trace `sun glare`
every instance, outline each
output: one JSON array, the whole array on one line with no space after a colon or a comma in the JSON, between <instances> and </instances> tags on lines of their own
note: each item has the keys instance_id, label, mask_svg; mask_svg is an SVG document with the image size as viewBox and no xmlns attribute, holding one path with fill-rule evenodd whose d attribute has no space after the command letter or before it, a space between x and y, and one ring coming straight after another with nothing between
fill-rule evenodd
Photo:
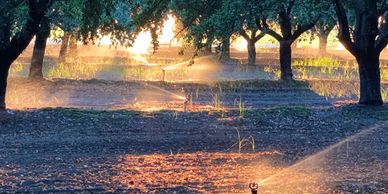
<instances>
[{"instance_id":1,"label":"sun glare","mask_svg":"<svg viewBox=\"0 0 388 194\"><path fill-rule=\"evenodd\" d=\"M149 54L148 50L151 45L152 40L151 35L149 31L145 32L143 32L139 33L132 47L129 48L129 50L131 53L140 54Z\"/></svg>"},{"instance_id":2,"label":"sun glare","mask_svg":"<svg viewBox=\"0 0 388 194\"><path fill-rule=\"evenodd\" d=\"M100 45L111 45L112 43L110 37L105 35L105 36L102 37L99 42Z\"/></svg>"},{"instance_id":3,"label":"sun glare","mask_svg":"<svg viewBox=\"0 0 388 194\"><path fill-rule=\"evenodd\" d=\"M342 45L344 44L338 43L338 45L336 49L339 50L345 50L345 47Z\"/></svg>"},{"instance_id":4,"label":"sun glare","mask_svg":"<svg viewBox=\"0 0 388 194\"><path fill-rule=\"evenodd\" d=\"M240 36L241 37L238 37L232 45L233 45L233 47L239 51L246 51L247 49L247 42L244 38Z\"/></svg>"},{"instance_id":5,"label":"sun glare","mask_svg":"<svg viewBox=\"0 0 388 194\"><path fill-rule=\"evenodd\" d=\"M149 54L148 50L150 49L152 42L151 34L149 31L145 31L140 33L131 48L129 48L129 52L139 54ZM167 20L166 20L162 29L162 33L159 37L159 43L162 44L175 44L173 40L175 36L174 32L175 24L175 18L171 15L169 15Z\"/></svg>"},{"instance_id":6,"label":"sun glare","mask_svg":"<svg viewBox=\"0 0 388 194\"><path fill-rule=\"evenodd\" d=\"M162 30L162 34L159 39L159 42L162 44L173 44L175 35L174 31L175 27L175 18L171 15L169 15L167 20L165 22Z\"/></svg>"}]
</instances>

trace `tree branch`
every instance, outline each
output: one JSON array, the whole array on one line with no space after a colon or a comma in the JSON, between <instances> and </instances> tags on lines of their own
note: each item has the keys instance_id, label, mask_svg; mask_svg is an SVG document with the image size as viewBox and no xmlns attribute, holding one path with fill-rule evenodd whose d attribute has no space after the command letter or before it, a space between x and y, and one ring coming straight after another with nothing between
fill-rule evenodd
<instances>
[{"instance_id":1,"label":"tree branch","mask_svg":"<svg viewBox=\"0 0 388 194\"><path fill-rule=\"evenodd\" d=\"M343 45L346 49L354 55L358 52L357 49L356 45L353 42L350 34L348 21L345 8L340 0L334 0L335 6L335 10L338 18L339 28L339 32L338 36L339 40Z\"/></svg>"},{"instance_id":2,"label":"tree branch","mask_svg":"<svg viewBox=\"0 0 388 194\"><path fill-rule=\"evenodd\" d=\"M303 25L298 25L296 30L291 37L295 40L296 39L302 34L313 27L314 27L315 24L313 23L309 23L311 24Z\"/></svg>"},{"instance_id":3,"label":"tree branch","mask_svg":"<svg viewBox=\"0 0 388 194\"><path fill-rule=\"evenodd\" d=\"M289 2L288 6L286 10L287 15L289 16L290 15L293 8L295 4L295 0L289 0Z\"/></svg>"},{"instance_id":4,"label":"tree branch","mask_svg":"<svg viewBox=\"0 0 388 194\"><path fill-rule=\"evenodd\" d=\"M49 0L40 0L38 4L36 0L29 0L28 3L29 10L28 11L29 13L29 17L26 24L25 24L20 32L13 37L9 44L4 51L4 53L9 53L9 55L5 56L4 60L10 62L9 65L11 64L28 45L32 39L33 37L39 29L39 25L51 1Z\"/></svg>"},{"instance_id":5,"label":"tree branch","mask_svg":"<svg viewBox=\"0 0 388 194\"><path fill-rule=\"evenodd\" d=\"M380 52L387 46L388 42L388 11L386 11L383 16L383 19L380 28L380 32L377 39L376 38L375 45L375 50L376 48L378 52Z\"/></svg>"},{"instance_id":6,"label":"tree branch","mask_svg":"<svg viewBox=\"0 0 388 194\"><path fill-rule=\"evenodd\" d=\"M242 30L238 33L247 41L251 40L250 39L248 34L247 34L245 30Z\"/></svg>"},{"instance_id":7,"label":"tree branch","mask_svg":"<svg viewBox=\"0 0 388 194\"><path fill-rule=\"evenodd\" d=\"M255 44L257 42L265 36L267 34L263 31L261 31L254 39Z\"/></svg>"},{"instance_id":8,"label":"tree branch","mask_svg":"<svg viewBox=\"0 0 388 194\"><path fill-rule=\"evenodd\" d=\"M256 20L256 25L257 23L258 28L261 32L265 32L264 33L269 35L276 39L276 40L280 42L282 39L283 41L283 37L279 34L273 30L269 28L269 24L268 26L267 22L265 18L260 20L261 19Z\"/></svg>"}]
</instances>

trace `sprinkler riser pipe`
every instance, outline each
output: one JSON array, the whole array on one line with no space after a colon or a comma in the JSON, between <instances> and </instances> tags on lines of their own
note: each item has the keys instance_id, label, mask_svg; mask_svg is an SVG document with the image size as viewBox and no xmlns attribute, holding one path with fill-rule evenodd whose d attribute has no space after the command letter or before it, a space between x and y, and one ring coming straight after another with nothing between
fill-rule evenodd
<instances>
[{"instance_id":1,"label":"sprinkler riser pipe","mask_svg":"<svg viewBox=\"0 0 388 194\"><path fill-rule=\"evenodd\" d=\"M165 82L166 80L166 70L164 69L162 69L162 81Z\"/></svg>"},{"instance_id":2,"label":"sprinkler riser pipe","mask_svg":"<svg viewBox=\"0 0 388 194\"><path fill-rule=\"evenodd\" d=\"M187 112L187 108L190 102L191 98L191 96L190 95L186 95L186 98L183 104L183 106L184 110L182 111Z\"/></svg>"}]
</instances>

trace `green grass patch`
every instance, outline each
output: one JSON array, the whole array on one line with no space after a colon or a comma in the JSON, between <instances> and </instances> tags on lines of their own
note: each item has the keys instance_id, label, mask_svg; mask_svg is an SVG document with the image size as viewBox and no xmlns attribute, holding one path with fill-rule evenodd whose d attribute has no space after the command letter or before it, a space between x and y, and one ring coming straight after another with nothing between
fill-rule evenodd
<instances>
[{"instance_id":1,"label":"green grass patch","mask_svg":"<svg viewBox=\"0 0 388 194\"><path fill-rule=\"evenodd\" d=\"M294 66L305 66L322 67L353 67L354 65L353 63L349 63L349 61L339 61L339 60L328 57L322 57L318 58L306 58L302 60L295 60L293 63Z\"/></svg>"},{"instance_id":2,"label":"green grass patch","mask_svg":"<svg viewBox=\"0 0 388 194\"><path fill-rule=\"evenodd\" d=\"M307 117L311 115L313 111L312 108L303 106L296 106L292 107L278 106L279 107L268 108L248 110L246 112L247 117L264 117L270 115L282 116L287 117Z\"/></svg>"},{"instance_id":3,"label":"green grass patch","mask_svg":"<svg viewBox=\"0 0 388 194\"><path fill-rule=\"evenodd\" d=\"M383 121L388 120L388 108L386 107L365 106L358 105L348 105L350 106L345 106L341 108L341 113L347 117L353 118L356 119L370 119L385 120Z\"/></svg>"},{"instance_id":4,"label":"green grass patch","mask_svg":"<svg viewBox=\"0 0 388 194\"><path fill-rule=\"evenodd\" d=\"M87 109L67 108L47 108L39 110L42 111L51 111L56 113L54 114L59 114L65 116L65 117L78 118L108 118L106 117L112 118L112 115L114 115L113 118L116 117L136 117L141 115L142 114L138 111L120 110L101 110Z\"/></svg>"},{"instance_id":5,"label":"green grass patch","mask_svg":"<svg viewBox=\"0 0 388 194\"><path fill-rule=\"evenodd\" d=\"M289 82L278 80L253 80L251 81L221 81L216 83L216 88L222 88L223 91L235 91L244 90L267 89L273 89L294 88L308 88L308 83L303 81L293 81Z\"/></svg>"}]
</instances>

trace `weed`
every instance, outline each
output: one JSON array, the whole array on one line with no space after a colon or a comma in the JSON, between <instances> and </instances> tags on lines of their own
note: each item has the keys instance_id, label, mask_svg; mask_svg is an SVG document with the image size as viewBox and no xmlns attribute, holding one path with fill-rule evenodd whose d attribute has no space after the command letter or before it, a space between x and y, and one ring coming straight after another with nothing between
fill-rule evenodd
<instances>
[{"instance_id":1,"label":"weed","mask_svg":"<svg viewBox=\"0 0 388 194\"><path fill-rule=\"evenodd\" d=\"M242 138L240 132L241 131L237 128L236 127L237 136L237 140L238 140L236 144L238 145L238 152L241 153L242 149L246 143L251 144L252 152L256 151L255 150L255 141L253 136L249 136L248 138Z\"/></svg>"},{"instance_id":2,"label":"weed","mask_svg":"<svg viewBox=\"0 0 388 194\"><path fill-rule=\"evenodd\" d=\"M238 105L239 109L239 116L240 118L244 118L245 114L245 108L244 101L243 103L241 96L238 101L236 98L234 102L235 106Z\"/></svg>"},{"instance_id":3,"label":"weed","mask_svg":"<svg viewBox=\"0 0 388 194\"><path fill-rule=\"evenodd\" d=\"M335 59L327 57L321 57L319 58L306 58L302 60L295 60L293 63L294 66L302 66L319 67L352 67L355 65L346 61L345 63Z\"/></svg>"},{"instance_id":4,"label":"weed","mask_svg":"<svg viewBox=\"0 0 388 194\"><path fill-rule=\"evenodd\" d=\"M13 75L17 74L18 75L24 73L22 72L27 70L27 67L25 66L28 66L22 63L16 62L14 63L13 63L11 67L9 73L11 74L15 74Z\"/></svg>"},{"instance_id":5,"label":"weed","mask_svg":"<svg viewBox=\"0 0 388 194\"><path fill-rule=\"evenodd\" d=\"M280 79L281 75L281 73L280 69L272 66L265 66L264 68L264 72L273 74L275 78L276 79Z\"/></svg>"},{"instance_id":6,"label":"weed","mask_svg":"<svg viewBox=\"0 0 388 194\"><path fill-rule=\"evenodd\" d=\"M242 138L241 140L241 135L239 129L236 128L237 136L238 140L237 144L238 142L238 152L241 153L243 142Z\"/></svg>"},{"instance_id":7,"label":"weed","mask_svg":"<svg viewBox=\"0 0 388 194\"><path fill-rule=\"evenodd\" d=\"M173 113L173 117L176 121L178 118L178 111L174 111Z\"/></svg>"},{"instance_id":8,"label":"weed","mask_svg":"<svg viewBox=\"0 0 388 194\"><path fill-rule=\"evenodd\" d=\"M383 69L382 67L381 72L381 80L388 81L388 69Z\"/></svg>"},{"instance_id":9,"label":"weed","mask_svg":"<svg viewBox=\"0 0 388 194\"><path fill-rule=\"evenodd\" d=\"M388 100L388 88L383 88L381 92L382 94L383 101L387 102Z\"/></svg>"},{"instance_id":10,"label":"weed","mask_svg":"<svg viewBox=\"0 0 388 194\"><path fill-rule=\"evenodd\" d=\"M220 95L218 94L213 94L213 105L216 110L217 108L217 110L222 108L222 103L220 97Z\"/></svg>"},{"instance_id":11,"label":"weed","mask_svg":"<svg viewBox=\"0 0 388 194\"><path fill-rule=\"evenodd\" d=\"M248 139L251 144L252 148L252 152L255 152L255 141L253 136L250 136Z\"/></svg>"}]
</instances>

